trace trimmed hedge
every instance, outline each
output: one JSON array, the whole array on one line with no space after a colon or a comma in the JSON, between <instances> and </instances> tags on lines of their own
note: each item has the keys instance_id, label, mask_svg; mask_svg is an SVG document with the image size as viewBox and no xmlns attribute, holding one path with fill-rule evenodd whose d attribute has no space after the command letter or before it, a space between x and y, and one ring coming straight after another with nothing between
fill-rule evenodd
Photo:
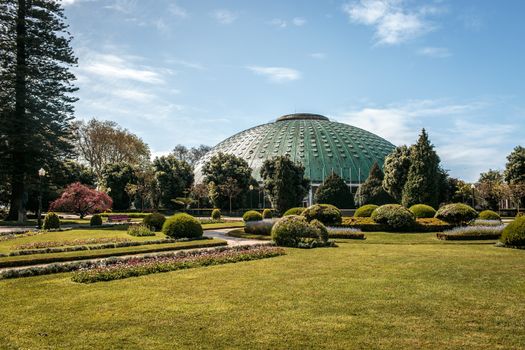
<instances>
[{"instance_id":1,"label":"trimmed hedge","mask_svg":"<svg viewBox=\"0 0 525 350\"><path fill-rule=\"evenodd\" d=\"M297 215L301 215L305 209L304 207L295 207L287 210L283 215L284 216Z\"/></svg>"},{"instance_id":2,"label":"trimmed hedge","mask_svg":"<svg viewBox=\"0 0 525 350\"><path fill-rule=\"evenodd\" d=\"M98 214L93 214L90 220L90 226L101 226L103 224L102 217Z\"/></svg>"},{"instance_id":3,"label":"trimmed hedge","mask_svg":"<svg viewBox=\"0 0 525 350\"><path fill-rule=\"evenodd\" d=\"M336 207L332 205L328 204L315 204L305 209L301 215L305 217L308 222L315 220L319 221L325 225L336 225L341 224L342 216L340 210Z\"/></svg>"},{"instance_id":4,"label":"trimmed hedge","mask_svg":"<svg viewBox=\"0 0 525 350\"><path fill-rule=\"evenodd\" d=\"M245 223L244 232L250 234L263 235L267 235L267 236L271 235L271 232L276 220L268 219L264 219L266 220L254 221L249 221Z\"/></svg>"},{"instance_id":5,"label":"trimmed hedge","mask_svg":"<svg viewBox=\"0 0 525 350\"><path fill-rule=\"evenodd\" d=\"M478 218L481 220L490 220L501 221L501 218L499 214L491 210L483 210L485 211L480 212Z\"/></svg>"},{"instance_id":6,"label":"trimmed hedge","mask_svg":"<svg viewBox=\"0 0 525 350\"><path fill-rule=\"evenodd\" d=\"M415 204L408 209L413 213L416 218L432 218L436 215L436 210L432 207L428 205L422 204Z\"/></svg>"},{"instance_id":7,"label":"trimmed hedge","mask_svg":"<svg viewBox=\"0 0 525 350\"><path fill-rule=\"evenodd\" d=\"M451 224L458 225L464 225L469 222L477 218L478 214L476 210L469 206L465 204L461 203L454 203L440 207L436 213L435 217Z\"/></svg>"},{"instance_id":8,"label":"trimmed hedge","mask_svg":"<svg viewBox=\"0 0 525 350\"><path fill-rule=\"evenodd\" d=\"M337 226L343 228L354 228L359 229L365 232L387 232L392 231L392 228L385 224L376 223L372 218L364 217L343 217L342 224ZM416 223L411 229L399 230L395 230L395 232L443 232L441 231L452 229L454 226L441 220L434 218L428 218L426 219L416 219Z\"/></svg>"},{"instance_id":9,"label":"trimmed hedge","mask_svg":"<svg viewBox=\"0 0 525 350\"><path fill-rule=\"evenodd\" d=\"M244 222L259 221L263 220L263 216L258 212L254 210L252 210L245 212L243 215L243 220Z\"/></svg>"},{"instance_id":10,"label":"trimmed hedge","mask_svg":"<svg viewBox=\"0 0 525 350\"><path fill-rule=\"evenodd\" d=\"M211 219L214 220L220 220L221 218L221 213L220 209L216 209L218 208L214 209L213 210L211 213Z\"/></svg>"},{"instance_id":11,"label":"trimmed hedge","mask_svg":"<svg viewBox=\"0 0 525 350\"><path fill-rule=\"evenodd\" d=\"M273 218L273 214L271 209L264 209L262 215L263 219L269 219Z\"/></svg>"},{"instance_id":12,"label":"trimmed hedge","mask_svg":"<svg viewBox=\"0 0 525 350\"><path fill-rule=\"evenodd\" d=\"M203 233L203 228L199 221L192 216L188 214L184 213L180 213L166 220L162 228L162 232L168 236L174 238L195 238L202 237Z\"/></svg>"},{"instance_id":13,"label":"trimmed hedge","mask_svg":"<svg viewBox=\"0 0 525 350\"><path fill-rule=\"evenodd\" d=\"M414 214L404 207L398 204L389 204L381 206L374 211L371 216L372 220L378 223L386 225L391 229L396 230L410 230L414 227L416 222Z\"/></svg>"},{"instance_id":14,"label":"trimmed hedge","mask_svg":"<svg viewBox=\"0 0 525 350\"><path fill-rule=\"evenodd\" d=\"M507 246L516 247L525 247L525 216L520 216L513 221L509 224L504 229L500 240Z\"/></svg>"},{"instance_id":15,"label":"trimmed hedge","mask_svg":"<svg viewBox=\"0 0 525 350\"><path fill-rule=\"evenodd\" d=\"M354 216L355 217L371 217L372 214L374 210L378 208L379 206L372 204L368 204L360 207L355 211Z\"/></svg>"},{"instance_id":16,"label":"trimmed hedge","mask_svg":"<svg viewBox=\"0 0 525 350\"><path fill-rule=\"evenodd\" d=\"M282 218L278 220L272 229L272 238L277 245L289 247L312 248L320 246L327 246L331 244L327 241L326 228L320 221L315 221L311 224L307 222L306 218L302 216L291 215Z\"/></svg>"},{"instance_id":17,"label":"trimmed hedge","mask_svg":"<svg viewBox=\"0 0 525 350\"><path fill-rule=\"evenodd\" d=\"M152 230L157 231L163 230L162 229L163 225L166 220L166 218L163 214L157 213L152 213L143 218L143 224Z\"/></svg>"},{"instance_id":18,"label":"trimmed hedge","mask_svg":"<svg viewBox=\"0 0 525 350\"><path fill-rule=\"evenodd\" d=\"M60 227L60 219L58 215L56 213L52 212L48 212L45 217L44 220L42 228L45 230L55 229L59 229Z\"/></svg>"}]
</instances>

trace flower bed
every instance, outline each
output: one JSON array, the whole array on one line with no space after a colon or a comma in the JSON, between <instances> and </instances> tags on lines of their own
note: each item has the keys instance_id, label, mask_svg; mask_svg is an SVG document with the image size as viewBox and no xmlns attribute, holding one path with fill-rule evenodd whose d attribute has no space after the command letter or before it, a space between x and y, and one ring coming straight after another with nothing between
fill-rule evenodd
<instances>
[{"instance_id":1,"label":"flower bed","mask_svg":"<svg viewBox=\"0 0 525 350\"><path fill-rule=\"evenodd\" d=\"M222 248L203 251L197 251L158 256L135 257L131 258L112 260L94 264L90 267L84 268L73 275L72 280L79 283L92 283L102 281L108 281L151 274L205 266L215 265L268 258L286 254L283 249L266 245L260 246L244 246L228 248Z\"/></svg>"},{"instance_id":2,"label":"flower bed","mask_svg":"<svg viewBox=\"0 0 525 350\"><path fill-rule=\"evenodd\" d=\"M334 239L366 239L365 235L361 230L356 228L340 227L327 227L328 231L328 237Z\"/></svg>"},{"instance_id":3,"label":"flower bed","mask_svg":"<svg viewBox=\"0 0 525 350\"><path fill-rule=\"evenodd\" d=\"M494 240L500 238L504 228L504 225L500 225L498 226L470 226L460 227L440 233L436 234L438 239L445 240Z\"/></svg>"},{"instance_id":4,"label":"flower bed","mask_svg":"<svg viewBox=\"0 0 525 350\"><path fill-rule=\"evenodd\" d=\"M15 246L13 250L29 250L47 248L54 247L69 246L88 245L92 244L113 243L129 242L131 240L127 238L92 238L88 239L81 239L58 241L51 241L35 242L27 243Z\"/></svg>"}]
</instances>

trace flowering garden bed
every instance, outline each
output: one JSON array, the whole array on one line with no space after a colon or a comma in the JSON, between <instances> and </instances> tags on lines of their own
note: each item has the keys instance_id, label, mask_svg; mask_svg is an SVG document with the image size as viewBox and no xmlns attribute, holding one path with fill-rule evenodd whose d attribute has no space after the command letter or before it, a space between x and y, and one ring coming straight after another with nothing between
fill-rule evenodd
<instances>
[{"instance_id":1,"label":"flowering garden bed","mask_svg":"<svg viewBox=\"0 0 525 350\"><path fill-rule=\"evenodd\" d=\"M470 226L460 227L440 233L436 234L437 238L441 240L495 240L500 238L504 227L504 225L499 225L497 226Z\"/></svg>"}]
</instances>

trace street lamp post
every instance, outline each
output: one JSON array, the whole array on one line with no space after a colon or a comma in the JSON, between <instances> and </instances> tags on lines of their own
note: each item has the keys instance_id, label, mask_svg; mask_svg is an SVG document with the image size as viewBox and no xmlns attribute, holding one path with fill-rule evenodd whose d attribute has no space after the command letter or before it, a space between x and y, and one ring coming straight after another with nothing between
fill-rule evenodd
<instances>
[{"instance_id":1,"label":"street lamp post","mask_svg":"<svg viewBox=\"0 0 525 350\"><path fill-rule=\"evenodd\" d=\"M472 207L475 208L475 185L473 184L471 184L472 194Z\"/></svg>"},{"instance_id":2,"label":"street lamp post","mask_svg":"<svg viewBox=\"0 0 525 350\"><path fill-rule=\"evenodd\" d=\"M253 207L253 200L252 202L253 192L254 187L253 185L249 185L250 195L250 209L254 208Z\"/></svg>"},{"instance_id":3,"label":"street lamp post","mask_svg":"<svg viewBox=\"0 0 525 350\"><path fill-rule=\"evenodd\" d=\"M46 171L42 168L40 168L38 172L39 178L39 184L38 191L39 189L38 200L37 223L37 228L40 229L42 228L42 222L41 218L42 208L42 178L46 175Z\"/></svg>"}]
</instances>

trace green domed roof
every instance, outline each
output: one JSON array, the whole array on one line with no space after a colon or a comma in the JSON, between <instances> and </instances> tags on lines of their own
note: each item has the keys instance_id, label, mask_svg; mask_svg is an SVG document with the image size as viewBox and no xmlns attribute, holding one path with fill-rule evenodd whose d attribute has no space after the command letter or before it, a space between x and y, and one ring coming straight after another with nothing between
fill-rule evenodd
<instances>
[{"instance_id":1,"label":"green domed roof","mask_svg":"<svg viewBox=\"0 0 525 350\"><path fill-rule=\"evenodd\" d=\"M261 125L245 130L230 137L220 143L207 153L197 165L195 171L195 178L197 182L202 182L203 178L201 173L202 165L218 152L233 154L246 160L253 170L252 176L260 181L260 170L264 161L280 155L289 155L293 161L302 163L305 168L305 175L314 183L319 183L333 171L345 179L354 183L363 182L367 177L374 162L382 166L386 155L390 153L395 146L381 137L359 128L346 124L331 121L322 115L302 113L297 113L280 117L274 122Z\"/></svg>"}]
</instances>

